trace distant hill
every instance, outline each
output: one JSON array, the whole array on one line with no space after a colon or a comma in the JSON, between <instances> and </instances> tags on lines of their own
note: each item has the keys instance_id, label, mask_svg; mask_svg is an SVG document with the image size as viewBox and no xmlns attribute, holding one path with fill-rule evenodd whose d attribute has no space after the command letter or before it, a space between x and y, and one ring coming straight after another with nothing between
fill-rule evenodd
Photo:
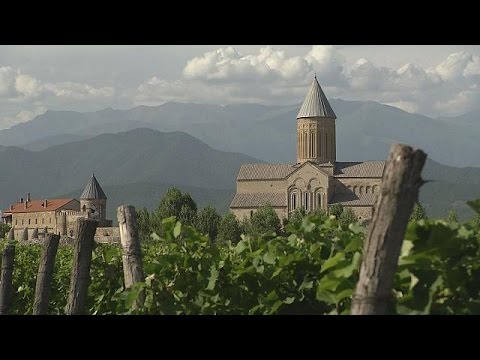
<instances>
[{"instance_id":1,"label":"distant hill","mask_svg":"<svg viewBox=\"0 0 480 360\"><path fill-rule=\"evenodd\" d=\"M59 135L54 135L43 138L21 146L23 148L32 151L41 151L53 146L65 144L76 141L81 141L93 137L92 135L80 135L64 134Z\"/></svg>"},{"instance_id":2,"label":"distant hill","mask_svg":"<svg viewBox=\"0 0 480 360\"><path fill-rule=\"evenodd\" d=\"M181 132L163 133L149 129L141 128L118 134L103 134L89 139L51 147L42 151L34 152L15 147L8 147L0 152L0 205L3 210L28 192L35 198L50 197L68 193L76 189L83 189L93 171L102 186L115 185L124 185L136 183L162 183L218 190L235 188L236 175L241 164L260 161L242 154L223 152L214 149L190 135Z\"/></svg>"},{"instance_id":3,"label":"distant hill","mask_svg":"<svg viewBox=\"0 0 480 360\"><path fill-rule=\"evenodd\" d=\"M104 133L118 133L141 127L146 127L165 132L180 131L186 132L219 150L243 153L270 162L290 162L295 160L296 118L300 105L280 106L266 106L254 104L233 105L225 106L169 102L159 106L141 106L126 110L106 109L98 112L82 113L67 111L48 111L30 121L14 126L10 129L0 131L0 145L22 146L27 149L42 150L53 145L72 141L70 136L91 137ZM434 161L452 166L480 166L480 142L477 138L480 133L480 120L478 111L455 118L432 118L406 112L394 107L366 101L347 101L331 99L331 104L337 115L337 153L339 161L355 161L384 159L392 142L406 143L424 149Z\"/></svg>"},{"instance_id":4,"label":"distant hill","mask_svg":"<svg viewBox=\"0 0 480 360\"><path fill-rule=\"evenodd\" d=\"M117 223L116 209L123 204L128 204L133 205L138 209L144 207L151 211L158 207L160 200L164 195L168 189L175 186L181 190L189 193L197 204L199 210L207 205L213 205L221 215L228 211L230 203L235 193L235 189L225 190L210 189L188 186L181 186L173 184L155 183L134 183L136 184L116 185L108 185L102 187L108 197L107 204L107 218L113 220ZM76 198L78 199L83 189L80 188L66 194L59 194L58 198Z\"/></svg>"}]
</instances>

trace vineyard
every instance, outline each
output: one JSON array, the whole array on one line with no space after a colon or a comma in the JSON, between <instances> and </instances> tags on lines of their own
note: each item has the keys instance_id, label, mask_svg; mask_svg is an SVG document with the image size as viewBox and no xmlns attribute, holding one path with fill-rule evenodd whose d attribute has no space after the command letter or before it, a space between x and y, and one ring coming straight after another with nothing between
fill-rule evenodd
<instances>
[{"instance_id":1,"label":"vineyard","mask_svg":"<svg viewBox=\"0 0 480 360\"><path fill-rule=\"evenodd\" d=\"M89 314L349 314L352 296L358 278L365 229L357 224L343 225L333 216L306 216L301 223L288 225L284 236L267 233L257 237L245 236L236 244L210 242L209 238L171 218L164 219L162 233L153 237L152 241L141 245L146 280L128 289L124 289L121 246L97 244L93 252L91 271L91 283L88 289L87 307ZM403 244L394 283L393 291L396 303L392 313L405 314L480 314L480 224L474 220L463 224L441 220L417 220L409 223ZM13 280L14 294L10 314L31 314L41 250L41 245L23 245L17 242ZM72 264L73 250L72 246L60 245L56 260L48 314L65 314ZM132 305L142 291L146 300L141 308L133 309ZM470 203L480 213L479 201Z\"/></svg>"},{"instance_id":2,"label":"vineyard","mask_svg":"<svg viewBox=\"0 0 480 360\"><path fill-rule=\"evenodd\" d=\"M414 206L422 181L420 174L426 155L405 146L393 146L384 176L371 224L366 226L357 222L350 212L332 206L328 214L321 211L307 215L297 213L282 225L271 206L260 208L249 220L240 225L231 213L221 220L212 208L206 208L198 215L192 199L176 190L162 200L157 213L151 213L125 205L118 208L118 214L121 244L99 244L94 242L97 220L79 218L75 246L59 244L60 235L49 234L42 244L29 244L13 240L13 229L9 230L8 240L1 242L0 249L2 253L0 292L0 314L183 314L280 315L297 314L480 314L480 200L467 202L477 216L468 222L461 223L451 214L447 219L427 219L420 206Z\"/></svg>"}]
</instances>

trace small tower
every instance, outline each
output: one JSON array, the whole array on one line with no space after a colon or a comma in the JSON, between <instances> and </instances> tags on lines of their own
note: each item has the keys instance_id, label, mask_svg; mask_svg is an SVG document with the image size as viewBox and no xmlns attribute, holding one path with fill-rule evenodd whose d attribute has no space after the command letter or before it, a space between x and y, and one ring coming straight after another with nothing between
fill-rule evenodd
<instances>
[{"instance_id":1,"label":"small tower","mask_svg":"<svg viewBox=\"0 0 480 360\"><path fill-rule=\"evenodd\" d=\"M336 116L328 101L315 76L314 80L299 112L297 116L297 163L303 163L307 161L311 161L317 163L325 163L329 162L334 166L336 161L336 145L335 122Z\"/></svg>"},{"instance_id":2,"label":"small tower","mask_svg":"<svg viewBox=\"0 0 480 360\"><path fill-rule=\"evenodd\" d=\"M107 198L105 194L93 173L90 180L86 186L80 198L80 211L88 217L97 219L101 223L105 222L106 218L106 202Z\"/></svg>"}]
</instances>

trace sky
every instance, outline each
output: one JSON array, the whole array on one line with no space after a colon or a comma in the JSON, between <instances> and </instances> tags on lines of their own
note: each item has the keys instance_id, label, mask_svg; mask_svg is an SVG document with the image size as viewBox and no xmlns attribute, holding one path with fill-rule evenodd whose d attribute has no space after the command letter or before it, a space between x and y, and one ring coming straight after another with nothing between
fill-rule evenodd
<instances>
[{"instance_id":1,"label":"sky","mask_svg":"<svg viewBox=\"0 0 480 360\"><path fill-rule=\"evenodd\" d=\"M48 110L96 111L109 107L116 109L126 109L141 105L155 106L170 101L216 104L257 103L268 105L287 105L301 103L315 74L328 98L351 100L374 101L398 107L404 110L433 117L456 116L480 109L480 46L468 45L186 45L56 45L12 46L0 46L0 130L28 120Z\"/></svg>"}]
</instances>

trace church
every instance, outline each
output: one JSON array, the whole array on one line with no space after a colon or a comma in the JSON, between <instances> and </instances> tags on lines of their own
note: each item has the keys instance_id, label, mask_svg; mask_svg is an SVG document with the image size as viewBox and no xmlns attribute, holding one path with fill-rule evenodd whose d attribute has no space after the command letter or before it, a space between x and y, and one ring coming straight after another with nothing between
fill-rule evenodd
<instances>
[{"instance_id":1,"label":"church","mask_svg":"<svg viewBox=\"0 0 480 360\"><path fill-rule=\"evenodd\" d=\"M326 211L331 204L339 204L353 209L360 222L371 220L376 197L380 190L385 163L385 161L343 162L336 162L336 116L315 75L315 77L297 116L297 160L295 164L243 164L238 172L236 193L230 205L230 210L238 219L249 218L255 210L268 204L273 207L280 219L287 218L298 208L304 209L306 213L319 209Z\"/></svg>"},{"instance_id":2,"label":"church","mask_svg":"<svg viewBox=\"0 0 480 360\"><path fill-rule=\"evenodd\" d=\"M119 231L118 227L112 227L112 220L106 220L106 213L107 197L93 173L80 197L80 202L75 198L32 200L29 192L24 200L22 197L17 203L13 204L7 209L2 211L2 221L13 227L15 239L28 240L43 238L49 233L58 234L65 237L76 238L76 231L77 219L82 218L88 218L97 220L98 224L95 236L95 240L99 242L115 242L119 241Z\"/></svg>"}]
</instances>

